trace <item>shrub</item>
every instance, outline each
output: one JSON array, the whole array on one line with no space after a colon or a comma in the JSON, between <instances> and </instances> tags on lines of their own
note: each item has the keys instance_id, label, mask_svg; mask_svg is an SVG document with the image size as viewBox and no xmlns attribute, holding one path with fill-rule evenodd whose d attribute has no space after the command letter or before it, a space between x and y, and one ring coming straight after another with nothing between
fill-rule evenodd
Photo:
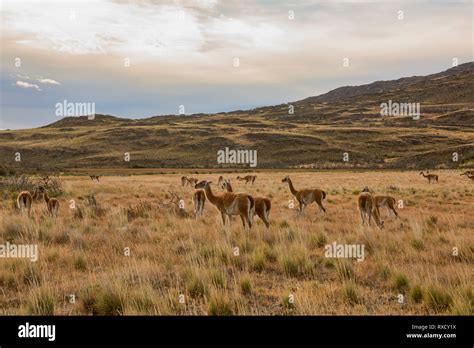
<instances>
[{"instance_id":1,"label":"shrub","mask_svg":"<svg viewBox=\"0 0 474 348\"><path fill-rule=\"evenodd\" d=\"M423 298L423 291L420 285L416 284L410 291L410 298L416 303L421 303Z\"/></svg>"},{"instance_id":2,"label":"shrub","mask_svg":"<svg viewBox=\"0 0 474 348\"><path fill-rule=\"evenodd\" d=\"M33 315L54 315L55 304L55 300L50 290L42 288L43 289L38 289L33 292L29 301L28 308L29 313Z\"/></svg>"},{"instance_id":3,"label":"shrub","mask_svg":"<svg viewBox=\"0 0 474 348\"><path fill-rule=\"evenodd\" d=\"M389 267L385 265L379 265L378 270L378 274L382 280L386 280L390 277L391 271Z\"/></svg>"},{"instance_id":4,"label":"shrub","mask_svg":"<svg viewBox=\"0 0 474 348\"><path fill-rule=\"evenodd\" d=\"M447 309L452 303L452 299L450 295L441 289L437 288L431 287L424 292L423 301L426 305L428 307L436 311L441 311Z\"/></svg>"},{"instance_id":5,"label":"shrub","mask_svg":"<svg viewBox=\"0 0 474 348\"><path fill-rule=\"evenodd\" d=\"M222 288L224 287L226 282L225 279L225 275L221 272L217 270L215 270L210 273L210 279L213 285L218 288Z\"/></svg>"},{"instance_id":6,"label":"shrub","mask_svg":"<svg viewBox=\"0 0 474 348\"><path fill-rule=\"evenodd\" d=\"M125 209L126 214L129 222L137 218L148 218L150 214L151 208L151 204L147 202L140 202L134 206L129 206L129 207Z\"/></svg>"},{"instance_id":7,"label":"shrub","mask_svg":"<svg viewBox=\"0 0 474 348\"><path fill-rule=\"evenodd\" d=\"M222 294L217 294L217 293L212 295L210 300L208 304L208 314L215 316L229 316L234 314L233 305L232 301L226 296Z\"/></svg>"},{"instance_id":8,"label":"shrub","mask_svg":"<svg viewBox=\"0 0 474 348\"><path fill-rule=\"evenodd\" d=\"M246 295L251 294L252 290L252 286L250 278L246 277L245 277L240 280L240 287L242 294Z\"/></svg>"},{"instance_id":9,"label":"shrub","mask_svg":"<svg viewBox=\"0 0 474 348\"><path fill-rule=\"evenodd\" d=\"M265 267L266 263L266 259L267 259L264 252L260 250L257 250L252 253L250 260L250 268L255 271L263 271Z\"/></svg>"},{"instance_id":10,"label":"shrub","mask_svg":"<svg viewBox=\"0 0 474 348\"><path fill-rule=\"evenodd\" d=\"M411 245L414 249L419 251L424 250L424 244L422 240L418 239L412 239L410 242Z\"/></svg>"},{"instance_id":11,"label":"shrub","mask_svg":"<svg viewBox=\"0 0 474 348\"><path fill-rule=\"evenodd\" d=\"M345 260L338 260L336 263L336 271L339 278L342 281L350 280L355 281L355 272L352 264L349 262Z\"/></svg>"},{"instance_id":12,"label":"shrub","mask_svg":"<svg viewBox=\"0 0 474 348\"><path fill-rule=\"evenodd\" d=\"M317 246L321 247L327 244L327 237L325 233L323 232L321 232L317 234L316 240Z\"/></svg>"},{"instance_id":13,"label":"shrub","mask_svg":"<svg viewBox=\"0 0 474 348\"><path fill-rule=\"evenodd\" d=\"M75 259L74 264L74 268L77 270L82 271L86 271L87 269L87 263L85 259L81 256L79 256Z\"/></svg>"},{"instance_id":14,"label":"shrub","mask_svg":"<svg viewBox=\"0 0 474 348\"><path fill-rule=\"evenodd\" d=\"M108 316L123 315L123 304L121 299L119 295L116 291L101 291L94 307L97 314L103 316L107 315Z\"/></svg>"},{"instance_id":15,"label":"shrub","mask_svg":"<svg viewBox=\"0 0 474 348\"><path fill-rule=\"evenodd\" d=\"M356 285L352 282L345 284L342 290L343 296L346 302L351 305L361 303L361 299L359 295L359 292Z\"/></svg>"},{"instance_id":16,"label":"shrub","mask_svg":"<svg viewBox=\"0 0 474 348\"><path fill-rule=\"evenodd\" d=\"M399 291L404 292L408 290L409 286L409 281L407 277L403 274L401 273L399 273L395 275L393 279L393 287Z\"/></svg>"},{"instance_id":17,"label":"shrub","mask_svg":"<svg viewBox=\"0 0 474 348\"><path fill-rule=\"evenodd\" d=\"M281 267L286 275L291 276L307 275L312 274L313 267L311 261L306 253L295 250L294 252L285 253L280 256L278 260Z\"/></svg>"},{"instance_id":18,"label":"shrub","mask_svg":"<svg viewBox=\"0 0 474 348\"><path fill-rule=\"evenodd\" d=\"M294 295L290 294L285 296L282 299L282 304L284 308L286 308L291 309L295 307L294 300Z\"/></svg>"},{"instance_id":19,"label":"shrub","mask_svg":"<svg viewBox=\"0 0 474 348\"><path fill-rule=\"evenodd\" d=\"M198 276L199 275L194 275L190 276L186 283L187 285L187 290L191 297L195 298L198 297L204 296L208 291L206 284L203 278Z\"/></svg>"}]
</instances>

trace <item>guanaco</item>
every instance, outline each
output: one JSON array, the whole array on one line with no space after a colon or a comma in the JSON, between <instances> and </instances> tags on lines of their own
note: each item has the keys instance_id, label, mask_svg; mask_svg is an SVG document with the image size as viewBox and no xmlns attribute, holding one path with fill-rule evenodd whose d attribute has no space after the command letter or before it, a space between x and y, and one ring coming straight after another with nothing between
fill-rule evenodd
<instances>
[{"instance_id":1,"label":"guanaco","mask_svg":"<svg viewBox=\"0 0 474 348\"><path fill-rule=\"evenodd\" d=\"M379 210L378 209L374 197L368 192L362 192L358 198L358 206L362 222L364 225L368 216L368 224L370 227L372 216L374 219L376 224L379 229L383 229L384 225L384 221L380 220Z\"/></svg>"},{"instance_id":2,"label":"guanaco","mask_svg":"<svg viewBox=\"0 0 474 348\"><path fill-rule=\"evenodd\" d=\"M465 176L469 177L474 175L474 170L469 170L459 175L461 176L465 175Z\"/></svg>"},{"instance_id":3,"label":"guanaco","mask_svg":"<svg viewBox=\"0 0 474 348\"><path fill-rule=\"evenodd\" d=\"M390 196L378 195L373 197L376 204L376 207L380 217L380 212L379 208L386 207L389 214L389 216L392 211L398 219L400 217L399 216L395 208L396 201L395 198L394 198ZM362 192L366 192L371 193L371 190L370 190L367 185L362 191Z\"/></svg>"},{"instance_id":4,"label":"guanaco","mask_svg":"<svg viewBox=\"0 0 474 348\"><path fill-rule=\"evenodd\" d=\"M297 190L295 189L291 180L289 176L285 176L282 180L282 182L287 182L290 190L293 195L298 200L299 204L299 209L301 213L304 211L305 207L315 201L320 210L326 213L326 209L323 207L322 202L325 199L326 195L325 191L318 189L309 189Z\"/></svg>"},{"instance_id":5,"label":"guanaco","mask_svg":"<svg viewBox=\"0 0 474 348\"><path fill-rule=\"evenodd\" d=\"M224 185L223 185L226 180L222 175L221 176L220 175L218 179L217 186L220 188L225 188Z\"/></svg>"},{"instance_id":6,"label":"guanaco","mask_svg":"<svg viewBox=\"0 0 474 348\"><path fill-rule=\"evenodd\" d=\"M245 184L248 184L250 181L252 184L253 185L257 177L256 175L250 175L243 177L237 176L237 180L241 181L245 181Z\"/></svg>"},{"instance_id":7,"label":"guanaco","mask_svg":"<svg viewBox=\"0 0 474 348\"><path fill-rule=\"evenodd\" d=\"M204 209L206 198L205 192L204 191L200 189L201 190L195 190L193 194L194 211L196 218L198 217L202 217Z\"/></svg>"},{"instance_id":8,"label":"guanaco","mask_svg":"<svg viewBox=\"0 0 474 348\"><path fill-rule=\"evenodd\" d=\"M271 200L265 197L253 197L255 202L255 212L264 223L267 228L269 228L269 216L271 208ZM233 192L232 186L231 185L230 180L224 180L222 183L222 188L226 189L227 192Z\"/></svg>"},{"instance_id":9,"label":"guanaco","mask_svg":"<svg viewBox=\"0 0 474 348\"><path fill-rule=\"evenodd\" d=\"M378 213L380 217L380 213L379 208L386 207L389 215L390 215L392 211L398 219L399 217L398 213L395 208L396 202L395 198L388 196L378 195L374 197L374 198L378 212Z\"/></svg>"},{"instance_id":10,"label":"guanaco","mask_svg":"<svg viewBox=\"0 0 474 348\"><path fill-rule=\"evenodd\" d=\"M436 182L437 184L438 182L438 175L433 174L429 174L429 173L428 171L426 176L422 170L419 174L426 178L427 178L430 184L432 180Z\"/></svg>"},{"instance_id":11,"label":"guanaco","mask_svg":"<svg viewBox=\"0 0 474 348\"><path fill-rule=\"evenodd\" d=\"M192 186L193 186L197 184L199 180L195 178L183 176L182 175L181 180L182 186L187 186L188 184Z\"/></svg>"},{"instance_id":12,"label":"guanaco","mask_svg":"<svg viewBox=\"0 0 474 348\"><path fill-rule=\"evenodd\" d=\"M467 176L470 180L474 181L474 174L467 174Z\"/></svg>"},{"instance_id":13,"label":"guanaco","mask_svg":"<svg viewBox=\"0 0 474 348\"><path fill-rule=\"evenodd\" d=\"M250 195L243 193L239 193L227 192L219 194L214 194L210 186L213 181L206 181L204 180L195 185L195 189L204 189L208 200L220 211L224 226L226 226L227 217L234 215L240 215L244 228L250 231L253 221L253 216L255 209L255 204L254 200Z\"/></svg>"},{"instance_id":14,"label":"guanaco","mask_svg":"<svg viewBox=\"0 0 474 348\"><path fill-rule=\"evenodd\" d=\"M99 176L97 175L89 175L92 181L97 180L95 181L99 182Z\"/></svg>"},{"instance_id":15,"label":"guanaco","mask_svg":"<svg viewBox=\"0 0 474 348\"><path fill-rule=\"evenodd\" d=\"M32 203L37 198L40 193L42 193L43 187L41 186L36 186L32 194L28 191L23 191L18 194L16 202L17 204L17 208L22 212L27 212L27 215L30 216Z\"/></svg>"},{"instance_id":16,"label":"guanaco","mask_svg":"<svg viewBox=\"0 0 474 348\"><path fill-rule=\"evenodd\" d=\"M55 198L50 198L46 189L43 188L42 190L44 201L46 202L47 208L48 211L51 216L55 217L58 215L59 209L59 201Z\"/></svg>"}]
</instances>

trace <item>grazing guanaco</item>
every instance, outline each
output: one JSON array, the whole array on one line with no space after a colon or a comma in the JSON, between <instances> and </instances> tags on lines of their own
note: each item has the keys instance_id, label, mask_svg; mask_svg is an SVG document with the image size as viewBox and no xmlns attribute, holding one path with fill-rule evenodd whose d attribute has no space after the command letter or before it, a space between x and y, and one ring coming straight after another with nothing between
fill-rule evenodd
<instances>
[{"instance_id":1,"label":"grazing guanaco","mask_svg":"<svg viewBox=\"0 0 474 348\"><path fill-rule=\"evenodd\" d=\"M380 213L379 208L386 207L389 215L390 215L392 211L398 219L399 217L398 213L395 208L396 202L395 198L388 196L378 195L374 197L374 198L378 212L378 213L380 217Z\"/></svg>"},{"instance_id":2,"label":"grazing guanaco","mask_svg":"<svg viewBox=\"0 0 474 348\"><path fill-rule=\"evenodd\" d=\"M99 182L99 176L97 175L89 175L92 181L97 180L95 181Z\"/></svg>"},{"instance_id":3,"label":"grazing guanaco","mask_svg":"<svg viewBox=\"0 0 474 348\"><path fill-rule=\"evenodd\" d=\"M204 209L206 198L205 192L204 191L200 189L201 190L195 190L193 194L194 211L196 218L198 217L202 217Z\"/></svg>"},{"instance_id":4,"label":"grazing guanaco","mask_svg":"<svg viewBox=\"0 0 474 348\"><path fill-rule=\"evenodd\" d=\"M59 201L55 198L50 198L46 189L42 188L42 191L44 200L46 203L48 211L51 216L55 217L58 215L59 209Z\"/></svg>"},{"instance_id":5,"label":"grazing guanaco","mask_svg":"<svg viewBox=\"0 0 474 348\"><path fill-rule=\"evenodd\" d=\"M250 175L243 177L237 176L237 180L241 181L245 181L245 184L249 183L250 181L252 184L253 185L257 177L256 175Z\"/></svg>"},{"instance_id":6,"label":"grazing guanaco","mask_svg":"<svg viewBox=\"0 0 474 348\"><path fill-rule=\"evenodd\" d=\"M189 183L192 186L196 185L199 181L198 179L190 177L182 176L181 179L182 186L187 186Z\"/></svg>"},{"instance_id":7,"label":"grazing guanaco","mask_svg":"<svg viewBox=\"0 0 474 348\"><path fill-rule=\"evenodd\" d=\"M358 198L358 205L359 211L361 216L362 224L365 224L367 216L368 218L368 224L370 227L372 216L374 219L376 224L379 229L383 229L384 225L384 221L380 220L379 210L378 209L374 197L368 192L362 192Z\"/></svg>"},{"instance_id":8,"label":"grazing guanaco","mask_svg":"<svg viewBox=\"0 0 474 348\"><path fill-rule=\"evenodd\" d=\"M289 186L291 192L299 202L299 208L300 212L304 211L305 207L315 201L319 209L326 213L326 209L322 206L322 200L325 199L326 195L325 191L318 189L309 189L297 190L295 189L291 180L289 176L285 176L282 180L282 182L287 182Z\"/></svg>"},{"instance_id":9,"label":"grazing guanaco","mask_svg":"<svg viewBox=\"0 0 474 348\"><path fill-rule=\"evenodd\" d=\"M195 185L195 189L204 189L208 200L220 211L224 226L226 226L227 217L234 215L240 215L244 228L250 231L253 221L253 216L255 209L255 204L254 200L250 195L243 193L239 193L227 192L219 194L214 194L210 186L211 181L202 181Z\"/></svg>"},{"instance_id":10,"label":"grazing guanaco","mask_svg":"<svg viewBox=\"0 0 474 348\"><path fill-rule=\"evenodd\" d=\"M267 228L269 228L269 220L268 222L269 215L271 208L271 200L265 197L253 197L255 202L255 212L264 223ZM223 188L228 192L233 192L232 186L231 185L230 180L224 180L222 183L222 188Z\"/></svg>"},{"instance_id":11,"label":"grazing guanaco","mask_svg":"<svg viewBox=\"0 0 474 348\"><path fill-rule=\"evenodd\" d=\"M28 191L23 191L18 194L16 202L17 204L17 208L22 212L27 212L28 216L30 215L32 203L37 198L40 193L42 193L43 187L41 186L36 186L32 194Z\"/></svg>"},{"instance_id":12,"label":"grazing guanaco","mask_svg":"<svg viewBox=\"0 0 474 348\"><path fill-rule=\"evenodd\" d=\"M429 173L428 171L426 176L422 170L420 173L423 177L424 177L428 179L429 183L431 183L431 181L436 181L434 182L438 183L438 175L433 174L429 174Z\"/></svg>"}]
</instances>

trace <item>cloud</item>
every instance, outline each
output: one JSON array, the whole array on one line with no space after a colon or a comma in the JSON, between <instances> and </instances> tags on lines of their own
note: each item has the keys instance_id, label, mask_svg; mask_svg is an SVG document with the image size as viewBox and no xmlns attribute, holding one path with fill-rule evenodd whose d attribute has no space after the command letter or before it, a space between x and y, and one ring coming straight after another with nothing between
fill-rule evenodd
<instances>
[{"instance_id":1,"label":"cloud","mask_svg":"<svg viewBox=\"0 0 474 348\"><path fill-rule=\"evenodd\" d=\"M37 91L41 91L41 90L38 85L29 83L27 82L21 81L17 81L16 84L16 86L27 89L30 88L36 89Z\"/></svg>"},{"instance_id":2,"label":"cloud","mask_svg":"<svg viewBox=\"0 0 474 348\"><path fill-rule=\"evenodd\" d=\"M38 78L37 81L43 84L62 85L60 83L52 79L44 78Z\"/></svg>"},{"instance_id":3,"label":"cloud","mask_svg":"<svg viewBox=\"0 0 474 348\"><path fill-rule=\"evenodd\" d=\"M8 83L18 108L26 103L46 103L45 93L35 94L38 99L24 97L30 87L34 89L62 86L49 91L48 99L67 94L107 105L103 111L123 115L152 115L175 112L177 105L186 104L186 110L199 106L198 112L238 109L250 105L266 105L301 99L345 85L352 85L436 72L449 68L453 57L458 58L460 63L472 60L472 30L471 1L450 2L438 1L415 2L407 0L391 1L352 0L330 1L300 0L296 1L264 0L221 1L217 0L141 0L132 2L120 0L5 0L2 14L0 47L5 54L1 72L11 73ZM30 109L19 109L8 115L29 115ZM19 69L13 63L18 56L27 63ZM346 56L350 61L349 68L342 65ZM398 18L399 9L404 10L404 20ZM239 67L234 66L235 58L239 58ZM289 16L289 11L294 11L294 18Z\"/></svg>"}]
</instances>

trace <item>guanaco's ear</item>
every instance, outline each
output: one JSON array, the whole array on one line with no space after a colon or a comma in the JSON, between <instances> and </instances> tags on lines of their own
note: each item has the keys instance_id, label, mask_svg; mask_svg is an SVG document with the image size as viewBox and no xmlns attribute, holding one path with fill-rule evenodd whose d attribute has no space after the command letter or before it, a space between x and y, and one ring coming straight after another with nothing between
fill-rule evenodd
<instances>
[{"instance_id":1,"label":"guanaco's ear","mask_svg":"<svg viewBox=\"0 0 474 348\"><path fill-rule=\"evenodd\" d=\"M207 184L210 184L214 181L207 181Z\"/></svg>"}]
</instances>

